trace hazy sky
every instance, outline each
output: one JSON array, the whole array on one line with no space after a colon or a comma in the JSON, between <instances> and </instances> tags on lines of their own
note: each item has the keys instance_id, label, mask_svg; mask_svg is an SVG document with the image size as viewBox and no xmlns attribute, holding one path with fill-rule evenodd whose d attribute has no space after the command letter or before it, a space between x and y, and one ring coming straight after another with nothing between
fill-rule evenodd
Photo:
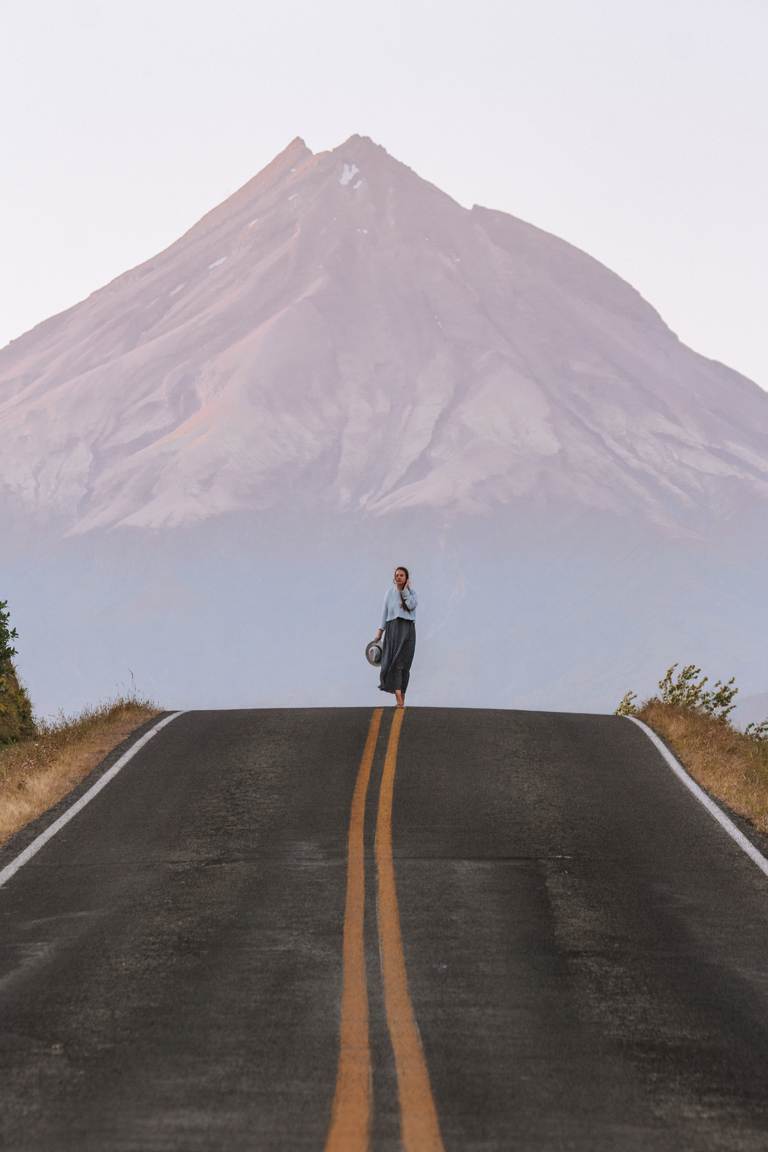
<instances>
[{"instance_id":1,"label":"hazy sky","mask_svg":"<svg viewBox=\"0 0 768 1152\"><path fill-rule=\"evenodd\" d=\"M160 250L260 169L297 134L315 151L335 147L355 131L367 135L467 206L475 202L509 212L574 242L631 282L658 310L683 341L768 386L768 341L764 338L768 255L768 67L768 0L323 0L0 0L0 113L3 165L0 198L0 345Z\"/></svg>"}]
</instances>

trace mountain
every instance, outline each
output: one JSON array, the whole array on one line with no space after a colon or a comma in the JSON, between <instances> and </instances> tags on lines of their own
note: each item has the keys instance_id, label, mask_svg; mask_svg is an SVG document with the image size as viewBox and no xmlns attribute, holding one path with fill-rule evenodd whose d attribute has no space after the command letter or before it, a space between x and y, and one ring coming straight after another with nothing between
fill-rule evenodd
<instances>
[{"instance_id":1,"label":"mountain","mask_svg":"<svg viewBox=\"0 0 768 1152\"><path fill-rule=\"evenodd\" d=\"M545 507L550 499L649 517L660 524L686 523L768 497L768 396L747 379L686 349L636 291L593 259L565 242L501 212L464 208L365 138L353 137L339 148L316 156L297 138L267 168L163 252L22 337L0 352L0 413L4 446L0 470L1 490L35 514L58 515L72 532L120 526L163 527L282 503L287 489L300 488L304 503L335 511L358 507L375 517L418 507L482 514L519 500Z\"/></svg>"},{"instance_id":2,"label":"mountain","mask_svg":"<svg viewBox=\"0 0 768 1152\"><path fill-rule=\"evenodd\" d=\"M258 175L161 253L0 350L0 528L3 536L4 590L28 639L25 671L36 700L77 702L132 672L167 702L359 703L379 695L357 657L372 633L393 564L409 563L422 590L421 690L429 702L610 708L627 687L652 687L671 660L695 660L714 676L739 671L745 690L762 690L761 652L755 622L768 570L768 396L747 378L687 348L630 285L576 247L512 216L476 206L468 211L365 137L353 136L335 150L314 155L298 137Z\"/></svg>"}]
</instances>

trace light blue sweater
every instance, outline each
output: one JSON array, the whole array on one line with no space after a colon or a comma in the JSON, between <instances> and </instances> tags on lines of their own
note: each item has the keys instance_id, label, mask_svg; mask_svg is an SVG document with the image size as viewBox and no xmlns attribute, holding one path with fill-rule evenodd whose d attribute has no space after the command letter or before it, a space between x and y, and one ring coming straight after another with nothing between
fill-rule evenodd
<instances>
[{"instance_id":1,"label":"light blue sweater","mask_svg":"<svg viewBox=\"0 0 768 1152\"><path fill-rule=\"evenodd\" d=\"M400 592L394 581L386 593L383 607L381 628L384 629L388 621L398 617L410 620L415 620L415 610L417 603L417 595L411 586L405 589L403 594L408 608L404 609L402 605Z\"/></svg>"}]
</instances>

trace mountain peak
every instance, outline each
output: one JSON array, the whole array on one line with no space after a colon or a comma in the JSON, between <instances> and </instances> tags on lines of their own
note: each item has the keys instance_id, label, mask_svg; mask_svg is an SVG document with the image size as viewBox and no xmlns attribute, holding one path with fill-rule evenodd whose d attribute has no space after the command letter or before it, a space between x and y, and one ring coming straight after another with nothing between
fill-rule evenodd
<instances>
[{"instance_id":1,"label":"mountain peak","mask_svg":"<svg viewBox=\"0 0 768 1152\"><path fill-rule=\"evenodd\" d=\"M354 133L340 145L332 150L337 153L353 149L364 151L374 151L387 154L385 149L371 138L367 136Z\"/></svg>"},{"instance_id":2,"label":"mountain peak","mask_svg":"<svg viewBox=\"0 0 768 1152\"><path fill-rule=\"evenodd\" d=\"M269 172L278 175L290 167L312 158L313 154L301 136L295 136L287 146L272 159L253 179L259 179Z\"/></svg>"},{"instance_id":3,"label":"mountain peak","mask_svg":"<svg viewBox=\"0 0 768 1152\"><path fill-rule=\"evenodd\" d=\"M388 166L404 167L381 146L369 137L358 134L352 134L344 142L322 154L326 157L331 157L340 161L356 163L361 166L367 164L378 170Z\"/></svg>"},{"instance_id":4,"label":"mountain peak","mask_svg":"<svg viewBox=\"0 0 768 1152\"><path fill-rule=\"evenodd\" d=\"M312 155L311 151L302 137L297 135L289 143L286 147L275 159L290 156L297 154L305 154Z\"/></svg>"}]
</instances>

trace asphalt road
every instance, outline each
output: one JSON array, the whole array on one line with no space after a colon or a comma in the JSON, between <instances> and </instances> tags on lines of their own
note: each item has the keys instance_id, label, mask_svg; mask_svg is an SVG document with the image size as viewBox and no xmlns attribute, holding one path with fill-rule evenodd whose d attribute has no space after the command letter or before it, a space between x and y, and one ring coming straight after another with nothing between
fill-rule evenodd
<instances>
[{"instance_id":1,"label":"asphalt road","mask_svg":"<svg viewBox=\"0 0 768 1152\"><path fill-rule=\"evenodd\" d=\"M380 1149L433 1150L762 1150L768 1147L768 880L685 790L638 727L621 718L490 710L355 708L193 712L174 719L75 817L0 889L0 1145L15 1152L165 1150ZM47 823L48 816L0 852L0 869Z\"/></svg>"}]
</instances>

